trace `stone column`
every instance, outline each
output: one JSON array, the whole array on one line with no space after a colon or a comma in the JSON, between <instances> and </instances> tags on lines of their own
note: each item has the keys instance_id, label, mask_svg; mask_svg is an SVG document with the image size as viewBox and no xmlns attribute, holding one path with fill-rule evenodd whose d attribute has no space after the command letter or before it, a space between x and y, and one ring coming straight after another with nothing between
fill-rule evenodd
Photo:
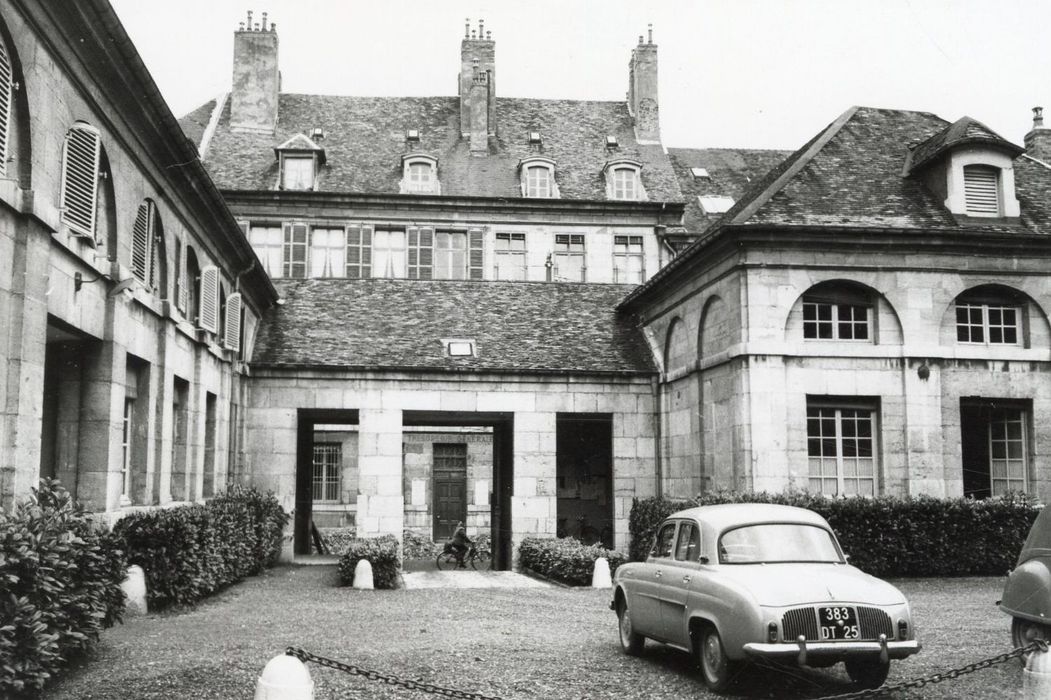
<instances>
[{"instance_id":1,"label":"stone column","mask_svg":"<svg viewBox=\"0 0 1051 700\"><path fill-rule=\"evenodd\" d=\"M383 534L395 534L400 540L404 527L404 497L402 485L403 457L402 412L398 410L376 410L361 410L359 417L359 474L357 504L357 534L362 537L372 537Z\"/></svg>"},{"instance_id":2,"label":"stone column","mask_svg":"<svg viewBox=\"0 0 1051 700\"><path fill-rule=\"evenodd\" d=\"M512 507L512 538L515 546L528 536L555 537L557 521L556 412L519 412L514 415L514 444L515 450Z\"/></svg>"},{"instance_id":3,"label":"stone column","mask_svg":"<svg viewBox=\"0 0 1051 700\"><path fill-rule=\"evenodd\" d=\"M76 497L89 511L108 511L119 509L122 486L121 475L123 454L120 448L122 438L124 389L126 370L126 348L111 341L100 341L86 346L83 366L79 444L79 462Z\"/></svg>"}]
</instances>

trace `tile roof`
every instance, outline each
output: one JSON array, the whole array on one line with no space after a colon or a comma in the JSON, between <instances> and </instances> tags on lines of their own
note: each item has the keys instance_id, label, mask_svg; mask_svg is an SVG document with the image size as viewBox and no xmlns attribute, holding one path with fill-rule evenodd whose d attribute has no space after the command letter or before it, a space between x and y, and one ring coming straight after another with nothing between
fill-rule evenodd
<instances>
[{"instance_id":1,"label":"tile roof","mask_svg":"<svg viewBox=\"0 0 1051 700\"><path fill-rule=\"evenodd\" d=\"M632 285L533 282L313 279L275 281L285 303L269 309L261 324L252 361L253 366L289 366L415 369L466 371L605 373L647 373L655 372L647 345L632 317L615 312L614 308ZM446 357L441 339L471 339L477 342L477 357Z\"/></svg>"},{"instance_id":2,"label":"tile roof","mask_svg":"<svg viewBox=\"0 0 1051 700\"><path fill-rule=\"evenodd\" d=\"M773 150L713 148L704 149L670 148L668 152L686 203L684 222L687 231L692 234L699 234L720 219L722 215L705 213L698 201L698 196L727 196L737 201L743 196L753 182L758 180L789 155L790 151ZM708 178L696 178L691 169L700 167L709 173Z\"/></svg>"},{"instance_id":3,"label":"tile roof","mask_svg":"<svg viewBox=\"0 0 1051 700\"><path fill-rule=\"evenodd\" d=\"M272 149L299 133L309 134L314 127L324 128L325 140L317 144L326 150L328 162L321 170L317 190L346 193L399 194L402 175L402 155L417 151L437 157L443 196L521 197L517 166L523 157L539 155L556 160L556 178L562 199L606 200L603 166L612 156L640 160L644 186L651 201L682 201L679 184L669 158L661 146L637 143L632 120L624 102L497 98L498 136L491 138L489 157L471 157L468 140L460 137L458 97L359 97L281 94L279 104L279 121L274 135L231 131L227 103L204 157L205 165L221 190L270 190L277 184L277 163ZM541 131L543 147L529 146L527 131ZM188 131L194 130L204 106L186 116ZM406 142L406 129L420 129L419 142ZM606 149L606 135L616 135L620 148Z\"/></svg>"},{"instance_id":4,"label":"tile roof","mask_svg":"<svg viewBox=\"0 0 1051 700\"><path fill-rule=\"evenodd\" d=\"M1006 140L978 121L965 116L941 130L926 140L915 146L912 157L910 169L918 169L952 147L967 144L979 143L1006 150L1013 156L1019 155L1024 149Z\"/></svg>"},{"instance_id":5,"label":"tile roof","mask_svg":"<svg viewBox=\"0 0 1051 700\"><path fill-rule=\"evenodd\" d=\"M187 137L200 150L203 137L215 108L216 104L216 100L211 100L189 113L180 118L178 121Z\"/></svg>"}]
</instances>

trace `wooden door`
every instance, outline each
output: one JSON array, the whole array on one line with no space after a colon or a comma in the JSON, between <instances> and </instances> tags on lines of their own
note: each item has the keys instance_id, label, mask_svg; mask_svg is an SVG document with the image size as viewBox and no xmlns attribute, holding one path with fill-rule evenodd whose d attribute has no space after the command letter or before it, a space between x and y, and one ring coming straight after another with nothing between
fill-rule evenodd
<instances>
[{"instance_id":1,"label":"wooden door","mask_svg":"<svg viewBox=\"0 0 1051 700\"><path fill-rule=\"evenodd\" d=\"M433 519L434 539L439 542L451 538L459 521L466 524L467 506L467 445L460 443L434 443L433 475L434 485Z\"/></svg>"}]
</instances>

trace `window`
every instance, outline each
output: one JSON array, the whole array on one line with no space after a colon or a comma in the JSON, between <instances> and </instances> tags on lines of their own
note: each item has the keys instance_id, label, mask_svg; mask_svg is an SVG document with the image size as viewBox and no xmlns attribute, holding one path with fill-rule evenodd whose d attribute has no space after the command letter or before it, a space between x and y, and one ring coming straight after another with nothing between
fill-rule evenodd
<instances>
[{"instance_id":1,"label":"window","mask_svg":"<svg viewBox=\"0 0 1051 700\"><path fill-rule=\"evenodd\" d=\"M505 233L497 232L496 237L494 278L498 280L526 280L525 233Z\"/></svg>"},{"instance_id":2,"label":"window","mask_svg":"<svg viewBox=\"0 0 1051 700\"><path fill-rule=\"evenodd\" d=\"M221 307L220 298L220 283L219 270L214 266L207 266L200 271L200 295L199 302L200 306L197 317L197 326L214 334L220 332L220 311Z\"/></svg>"},{"instance_id":3,"label":"window","mask_svg":"<svg viewBox=\"0 0 1051 700\"><path fill-rule=\"evenodd\" d=\"M581 282L585 281L586 268L585 261L585 245L584 236L579 234L556 234L551 273L551 281L564 281Z\"/></svg>"},{"instance_id":4,"label":"window","mask_svg":"<svg viewBox=\"0 0 1051 700\"><path fill-rule=\"evenodd\" d=\"M662 558L666 558L671 557L673 548L674 538L676 523L672 522L667 524L662 527L657 536L650 554L651 557Z\"/></svg>"},{"instance_id":5,"label":"window","mask_svg":"<svg viewBox=\"0 0 1051 700\"><path fill-rule=\"evenodd\" d=\"M342 463L342 443L314 443L313 450L313 501L338 502L340 499L340 470Z\"/></svg>"},{"instance_id":6,"label":"window","mask_svg":"<svg viewBox=\"0 0 1051 700\"><path fill-rule=\"evenodd\" d=\"M876 492L875 409L867 406L835 405L823 405L807 399L807 428L810 490L827 495L855 495L874 496Z\"/></svg>"},{"instance_id":7,"label":"window","mask_svg":"<svg viewBox=\"0 0 1051 700\"><path fill-rule=\"evenodd\" d=\"M1028 470L1029 421L1032 410L1032 400L1023 400L966 397L960 400L961 449L963 490L966 497L981 498L1001 495L1009 491L1028 491Z\"/></svg>"},{"instance_id":8,"label":"window","mask_svg":"<svg viewBox=\"0 0 1051 700\"><path fill-rule=\"evenodd\" d=\"M445 347L447 356L452 357L473 357L476 353L474 340L444 339L442 341Z\"/></svg>"},{"instance_id":9,"label":"window","mask_svg":"<svg viewBox=\"0 0 1051 700\"><path fill-rule=\"evenodd\" d=\"M644 277L643 236L624 236L618 235L614 236L613 265L614 282L636 284L642 284Z\"/></svg>"},{"instance_id":10,"label":"window","mask_svg":"<svg viewBox=\"0 0 1051 700\"><path fill-rule=\"evenodd\" d=\"M998 345L1020 345L1021 327L1020 322L1024 306L1022 301L1014 295L987 289L973 290L958 297L955 305L957 341L963 343Z\"/></svg>"},{"instance_id":11,"label":"window","mask_svg":"<svg viewBox=\"0 0 1051 700\"><path fill-rule=\"evenodd\" d=\"M310 263L310 277L340 277L345 275L346 237L344 228L324 228L316 227L311 230Z\"/></svg>"},{"instance_id":12,"label":"window","mask_svg":"<svg viewBox=\"0 0 1051 700\"><path fill-rule=\"evenodd\" d=\"M700 548L700 531L697 525L691 522L683 522L680 528L675 553L675 559L679 561L688 561L695 562L699 560Z\"/></svg>"},{"instance_id":13,"label":"window","mask_svg":"<svg viewBox=\"0 0 1051 700\"><path fill-rule=\"evenodd\" d=\"M284 231L282 267L284 277L300 279L307 277L307 266L308 230L307 224L284 224Z\"/></svg>"},{"instance_id":14,"label":"window","mask_svg":"<svg viewBox=\"0 0 1051 700\"><path fill-rule=\"evenodd\" d=\"M406 274L407 257L406 238L405 229L383 228L377 227L373 235L372 260L372 273L374 277L383 278L404 278Z\"/></svg>"},{"instance_id":15,"label":"window","mask_svg":"<svg viewBox=\"0 0 1051 700\"><path fill-rule=\"evenodd\" d=\"M364 279L371 276L372 262L372 251L373 227L362 225L349 225L346 231L347 242L346 255L346 266L345 277L352 279Z\"/></svg>"},{"instance_id":16,"label":"window","mask_svg":"<svg viewBox=\"0 0 1051 700\"><path fill-rule=\"evenodd\" d=\"M467 279L467 232L453 232L437 231L435 238L434 263L434 279Z\"/></svg>"},{"instance_id":17,"label":"window","mask_svg":"<svg viewBox=\"0 0 1051 700\"><path fill-rule=\"evenodd\" d=\"M854 304L839 304L821 299L804 297L803 310L803 327L805 339L838 340L859 340L866 341L870 339L869 324L869 306Z\"/></svg>"},{"instance_id":18,"label":"window","mask_svg":"<svg viewBox=\"0 0 1051 700\"><path fill-rule=\"evenodd\" d=\"M1026 491L1026 478L1027 446L1025 413L1020 410L1007 410L992 418L988 425L991 486L993 496L1000 495L1008 491Z\"/></svg>"},{"instance_id":19,"label":"window","mask_svg":"<svg viewBox=\"0 0 1051 700\"><path fill-rule=\"evenodd\" d=\"M281 189L290 190L313 190L315 181L315 160L313 156L300 156L284 155L281 159Z\"/></svg>"},{"instance_id":20,"label":"window","mask_svg":"<svg viewBox=\"0 0 1051 700\"><path fill-rule=\"evenodd\" d=\"M241 341L243 321L242 304L242 295L239 293L232 293L226 301L223 337L223 343L226 348L235 351L239 351L241 346Z\"/></svg>"},{"instance_id":21,"label":"window","mask_svg":"<svg viewBox=\"0 0 1051 700\"><path fill-rule=\"evenodd\" d=\"M185 281L183 286L184 302L184 307L187 319L191 324L196 325L198 317L198 301L200 297L200 282L201 272L198 259L192 247L186 245L186 262Z\"/></svg>"},{"instance_id":22,"label":"window","mask_svg":"<svg viewBox=\"0 0 1051 700\"><path fill-rule=\"evenodd\" d=\"M733 207L734 203L733 198L721 195L699 195L698 201L702 209L705 214L718 214L725 213Z\"/></svg>"},{"instance_id":23,"label":"window","mask_svg":"<svg viewBox=\"0 0 1051 700\"><path fill-rule=\"evenodd\" d=\"M71 232L94 240L95 236L98 195L98 185L101 144L100 132L96 128L84 123L77 123L67 131L63 148L63 175L61 201L62 221L68 225Z\"/></svg>"},{"instance_id":24,"label":"window","mask_svg":"<svg viewBox=\"0 0 1051 700\"><path fill-rule=\"evenodd\" d=\"M692 176L696 179L712 179L709 173L706 168L700 167L691 167L691 172Z\"/></svg>"},{"instance_id":25,"label":"window","mask_svg":"<svg viewBox=\"0 0 1051 700\"><path fill-rule=\"evenodd\" d=\"M638 175L637 171L631 168L623 167L613 169L613 194L612 198L616 200L639 200L637 183L638 179Z\"/></svg>"},{"instance_id":26,"label":"window","mask_svg":"<svg viewBox=\"0 0 1051 700\"><path fill-rule=\"evenodd\" d=\"M984 165L968 165L963 167L965 211L968 215L987 216L1001 216L1000 187L1000 168Z\"/></svg>"},{"instance_id":27,"label":"window","mask_svg":"<svg viewBox=\"0 0 1051 700\"><path fill-rule=\"evenodd\" d=\"M156 244L155 208L152 201L148 200L139 205L133 227L131 253L131 270L133 274L143 285L152 286L155 278Z\"/></svg>"},{"instance_id":28,"label":"window","mask_svg":"<svg viewBox=\"0 0 1051 700\"><path fill-rule=\"evenodd\" d=\"M401 194L440 194L440 185L437 175L437 160L430 156L415 154L403 156L403 178L401 184Z\"/></svg>"},{"instance_id":29,"label":"window","mask_svg":"<svg viewBox=\"0 0 1051 700\"><path fill-rule=\"evenodd\" d=\"M525 196L533 198L549 198L551 195L551 172L548 168L541 166L532 166L525 169L526 173Z\"/></svg>"},{"instance_id":30,"label":"window","mask_svg":"<svg viewBox=\"0 0 1051 700\"><path fill-rule=\"evenodd\" d=\"M267 274L272 278L281 277L284 273L283 261L284 249L284 234L280 225L252 225L249 230L249 241Z\"/></svg>"}]
</instances>

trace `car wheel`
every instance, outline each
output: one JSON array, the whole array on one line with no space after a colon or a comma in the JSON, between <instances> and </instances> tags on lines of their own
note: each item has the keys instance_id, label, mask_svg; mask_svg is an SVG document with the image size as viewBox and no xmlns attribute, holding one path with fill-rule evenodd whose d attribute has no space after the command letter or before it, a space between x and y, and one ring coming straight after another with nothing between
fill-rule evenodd
<instances>
[{"instance_id":1,"label":"car wheel","mask_svg":"<svg viewBox=\"0 0 1051 700\"><path fill-rule=\"evenodd\" d=\"M696 646L696 650L704 681L708 688L717 692L722 692L729 686L735 675L737 664L728 658L720 636L717 629L713 626L708 626L701 631L699 640Z\"/></svg>"},{"instance_id":2,"label":"car wheel","mask_svg":"<svg viewBox=\"0 0 1051 700\"><path fill-rule=\"evenodd\" d=\"M1012 620L1011 632L1012 644L1014 648L1024 647L1036 640L1041 639L1051 641L1051 627L1035 622L1021 618L1015 617ZM1026 665L1028 655L1019 658L1023 667Z\"/></svg>"},{"instance_id":3,"label":"car wheel","mask_svg":"<svg viewBox=\"0 0 1051 700\"><path fill-rule=\"evenodd\" d=\"M619 639L623 652L629 655L636 656L641 654L644 648L645 642L645 637L635 632L628 607L626 602L622 598L618 603L617 607Z\"/></svg>"},{"instance_id":4,"label":"car wheel","mask_svg":"<svg viewBox=\"0 0 1051 700\"><path fill-rule=\"evenodd\" d=\"M879 659L859 658L852 658L845 662L846 670L849 676L854 683L866 689L872 689L880 687L885 681L888 675L890 666L889 662L883 663Z\"/></svg>"}]
</instances>

